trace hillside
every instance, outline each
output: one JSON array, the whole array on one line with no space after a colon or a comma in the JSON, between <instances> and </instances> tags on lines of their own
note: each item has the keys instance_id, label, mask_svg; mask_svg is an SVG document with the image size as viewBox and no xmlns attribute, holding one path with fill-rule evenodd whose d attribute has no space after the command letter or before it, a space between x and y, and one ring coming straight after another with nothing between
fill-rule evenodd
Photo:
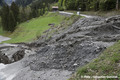
<instances>
[{"instance_id":1,"label":"hillside","mask_svg":"<svg viewBox=\"0 0 120 80\"><path fill-rule=\"evenodd\" d=\"M50 13L49 14L36 18L31 19L33 20L29 20L18 25L17 29L10 35L7 37L13 38L11 40L4 42L7 43L16 43L25 42L29 42L34 40L41 35L42 35L42 33L50 28L51 27L47 24L52 24L53 23L56 25L53 27L57 27L65 18L65 16L59 15L57 14L59 13Z\"/></svg>"},{"instance_id":2,"label":"hillside","mask_svg":"<svg viewBox=\"0 0 120 80\"><path fill-rule=\"evenodd\" d=\"M54 35L54 34L60 34L60 31L62 31L68 29L69 27L72 24L81 17L80 16L72 15L72 16L67 16L66 15L64 16L64 15L58 15L58 13L57 14L56 13L50 13L51 14L45 15L44 18L51 16L54 18L54 16L61 16L62 17L63 16L63 19L64 19L63 22L61 24L59 24L59 26L48 29L47 31L44 32L43 34L41 34L42 36L37 40L35 41L30 43L19 43L19 44L2 44L2 45L0 45L0 51L1 51L1 54L0 54L0 62L4 63L4 64L8 64L8 66L5 67L8 68L8 69L3 69L2 70L0 69L0 79L3 79L4 80L4 79L7 79L10 80L10 79L13 79L13 77L15 77L14 75L16 75L16 73L20 71L20 72L22 71L22 72L25 72L27 74L26 72L27 71L22 69L24 64L24 61L23 61L23 64L21 62L23 60L25 59L25 62L26 62L26 60L31 55L31 56L37 53L36 52L38 52L39 49L40 49L40 45L42 41L46 41L46 42L50 40L53 34ZM50 77L49 72L50 74L57 75L59 74L60 76L59 77L55 77L53 76L53 78L52 78L52 76L51 76L51 79L55 78L54 79L58 79L58 78L61 79L62 78L62 79L67 79L70 75L72 73L69 71L66 70L65 72L64 70L55 70L55 69L52 69L52 70L47 70L40 72L40 74L42 74L42 72L45 72L46 74L45 75L43 75L43 77L46 76L46 74L48 74L48 76ZM4 65L3 64L0 64L0 66L2 66L4 68ZM5 73L6 74L7 71L7 76L3 75ZM29 80L31 78L32 79L31 77L30 78L26 77ZM58 18L58 22L60 20L60 18ZM5 56L4 55L1 55L5 53ZM66 73L66 75L63 74L63 73ZM20 64L19 64L19 60L20 60ZM37 77L36 71L35 73ZM6 57L9 56L9 58ZM32 58L29 58L29 59L32 59ZM14 65L14 62L15 62L15 65ZM37 80L38 78L36 77ZM56 18L55 20L57 20ZM42 45L44 45L44 43ZM25 55L27 56L25 57ZM27 63L25 63L27 65ZM30 73L28 72L28 74ZM48 73L46 73L47 71ZM15 79L16 80L17 77ZM25 77L23 77L25 79ZM17 80L19 80L19 78ZM16 35L19 36L19 35ZM14 65L14 68L13 65ZM38 71L39 74L39 71ZM34 72L31 72L34 73ZM65 25L63 26L63 25ZM10 67L12 67L10 68ZM9 69L11 69L9 70ZM16 70L18 70L16 71ZM9 73L9 72L11 72ZM11 78L9 79L9 78ZM56 15L55 15L56 14ZM66 17L65 16L66 16ZM48 19L48 18L47 19ZM43 20L43 19L42 20ZM32 35L32 34L31 34ZM42 47L42 46L41 46ZM4 50L3 49L4 49ZM23 57L24 57L24 58ZM34 58L35 59L35 58ZM21 68L21 69L20 68ZM23 70L23 71L22 70ZM69 74L69 75L68 74Z\"/></svg>"},{"instance_id":3,"label":"hillside","mask_svg":"<svg viewBox=\"0 0 120 80\"><path fill-rule=\"evenodd\" d=\"M71 80L76 80L79 76L80 75L88 74L88 75L92 73L94 75L96 72L101 75L102 74L107 75L112 74L110 75L115 75L119 74L119 70L118 66L119 60L119 42L117 43L113 46L109 48L108 47L112 45L117 41L120 39L120 34L119 27L120 23L119 22L120 16L116 16L108 18L99 17L95 16L92 16L88 18L79 18L79 16L73 16L69 17L65 17L65 21L63 21L61 25L54 29L52 28L45 31L43 35L39 37L39 39L33 42L29 43L13 44L16 45L11 47L9 46L5 47L1 47L1 53L6 53L7 57L8 55L7 61L4 55L0 57L4 63L11 63L10 65L6 65L8 66L0 71L4 74L8 73L8 77L13 76L12 80L28 80L32 79L39 80L39 79L44 80L44 79L49 80L54 80L52 79L59 80L67 80L78 68L88 64L87 67L80 68L77 73L76 77L72 77L74 78ZM66 21L68 21L67 23L70 23L70 21L74 24L71 25L66 23ZM105 51L106 52L102 52L107 48L109 49ZM52 35L51 31L54 31ZM14 77L11 73L13 74L14 72ZM71 20L75 19L72 21Z\"/></svg>"},{"instance_id":4,"label":"hillside","mask_svg":"<svg viewBox=\"0 0 120 80\"><path fill-rule=\"evenodd\" d=\"M119 80L120 78L120 14L120 9L119 11L120 5L120 0L4 0L8 5L1 6L0 11L0 80ZM1 5L4 3L0 4Z\"/></svg>"}]
</instances>

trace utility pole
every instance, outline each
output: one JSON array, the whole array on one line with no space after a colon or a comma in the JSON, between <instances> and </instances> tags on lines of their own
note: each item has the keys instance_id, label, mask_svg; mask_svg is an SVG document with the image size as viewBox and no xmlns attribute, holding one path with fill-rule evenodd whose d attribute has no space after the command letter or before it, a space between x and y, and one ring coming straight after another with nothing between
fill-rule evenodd
<instances>
[{"instance_id":1,"label":"utility pole","mask_svg":"<svg viewBox=\"0 0 120 80\"><path fill-rule=\"evenodd\" d=\"M116 10L120 9L119 8L119 0L116 0Z\"/></svg>"}]
</instances>

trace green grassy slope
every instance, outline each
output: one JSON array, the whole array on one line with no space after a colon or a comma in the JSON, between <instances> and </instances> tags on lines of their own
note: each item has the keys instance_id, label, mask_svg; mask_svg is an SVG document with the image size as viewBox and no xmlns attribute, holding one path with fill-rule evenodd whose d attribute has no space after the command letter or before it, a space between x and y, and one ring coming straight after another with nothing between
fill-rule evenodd
<instances>
[{"instance_id":1,"label":"green grassy slope","mask_svg":"<svg viewBox=\"0 0 120 80\"><path fill-rule=\"evenodd\" d=\"M7 36L12 38L12 39L4 42L7 43L14 43L25 42L32 41L33 39L37 39L35 38L43 33L41 32L43 32L51 27L47 25L51 23L55 23L56 26L62 22L64 20L65 16L59 15L56 13L50 13L41 17L30 20L20 24L19 26L18 24L18 28L9 36Z\"/></svg>"},{"instance_id":2,"label":"green grassy slope","mask_svg":"<svg viewBox=\"0 0 120 80\"><path fill-rule=\"evenodd\" d=\"M77 75L75 75L69 80L89 80L87 79L81 79L80 76L85 76L83 75L92 76L118 76L119 78L119 79L100 79L103 80L120 80L120 77L119 77L120 75L120 41L118 42L112 46L106 49L98 58L94 60L90 63L86 65L81 68L79 68L76 74ZM93 80L92 78L91 80Z\"/></svg>"}]
</instances>

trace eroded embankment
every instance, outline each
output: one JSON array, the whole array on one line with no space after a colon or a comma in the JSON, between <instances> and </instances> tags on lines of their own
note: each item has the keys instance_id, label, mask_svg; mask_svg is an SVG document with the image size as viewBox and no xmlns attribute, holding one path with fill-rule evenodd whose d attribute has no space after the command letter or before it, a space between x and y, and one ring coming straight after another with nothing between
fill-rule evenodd
<instances>
[{"instance_id":1,"label":"eroded embankment","mask_svg":"<svg viewBox=\"0 0 120 80\"><path fill-rule=\"evenodd\" d=\"M32 60L32 63L26 63L31 65L30 66L31 69L36 71L44 69L44 68L49 69L62 69L71 71L75 71L79 66L82 66L88 63L93 59L100 55L101 52L107 47L113 45L115 41L119 40L120 37L119 36L120 30L113 27L116 25L118 28L119 26L119 22L113 22L107 23L104 18L98 17L94 17L92 18L87 18L81 19L79 20L68 29L64 31L59 34L52 36L52 37L47 43L46 41L44 46L41 45L41 47L37 53L37 54L33 56L36 57L36 58ZM35 44L43 44L44 42L35 42Z\"/></svg>"},{"instance_id":2,"label":"eroded embankment","mask_svg":"<svg viewBox=\"0 0 120 80\"><path fill-rule=\"evenodd\" d=\"M52 35L48 40L44 40L47 38L43 38L43 37L36 41L25 45L30 48L30 52L26 53L28 54L25 53L25 57L21 60L18 62L23 66L21 67L23 68L19 69L19 73L15 76L13 80L57 80L66 80L71 74L73 72L80 66L82 66L88 63L95 58L97 58L103 50L112 45L117 41L120 39L120 16L115 16L117 17L108 18L107 20L104 18L98 17L86 18L80 19L67 29L63 30L62 29L57 32L57 34ZM3 72L7 72L6 68L5 70L4 68ZM22 49L25 50L25 48L23 45ZM13 66L13 68L15 64L14 62ZM48 32L47 32L48 34L50 33Z\"/></svg>"}]
</instances>

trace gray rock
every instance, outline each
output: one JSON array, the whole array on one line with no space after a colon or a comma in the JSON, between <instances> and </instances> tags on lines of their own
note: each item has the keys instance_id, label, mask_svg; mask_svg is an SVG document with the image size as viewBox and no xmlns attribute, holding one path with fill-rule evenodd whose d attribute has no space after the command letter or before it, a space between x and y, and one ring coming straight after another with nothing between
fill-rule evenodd
<instances>
[{"instance_id":1,"label":"gray rock","mask_svg":"<svg viewBox=\"0 0 120 80\"><path fill-rule=\"evenodd\" d=\"M12 59L13 57L14 62L21 60L24 56L25 55L25 51L24 50L20 50L18 51L12 55Z\"/></svg>"},{"instance_id":2,"label":"gray rock","mask_svg":"<svg viewBox=\"0 0 120 80\"><path fill-rule=\"evenodd\" d=\"M31 54L27 56L23 56L27 54L23 52L27 49L23 47L22 50L23 50L22 52L20 48L17 52L18 53L13 53L15 61L21 60L20 61L22 62L22 66L24 66L18 74L13 80L62 80L70 78L65 76L67 75L70 76L72 72L76 71L77 68L82 66L88 63L99 56L106 48L114 44L114 42L115 42L120 39L120 31L118 28L120 27L120 23L119 20L120 16L116 16L118 17L109 18L108 21L110 21L106 23L105 18L97 17L86 18L80 19L73 24L73 25L66 29L58 32L60 33L52 35L50 39L48 40L43 39L41 38L36 41L26 44L29 48L34 49L36 53L35 54L29 53ZM117 22L113 20L115 19L113 18L117 19ZM59 73L58 69L59 71L60 69L60 75Z\"/></svg>"},{"instance_id":3,"label":"gray rock","mask_svg":"<svg viewBox=\"0 0 120 80\"><path fill-rule=\"evenodd\" d=\"M120 31L114 28L112 25L115 25L119 27L119 23L113 22L115 23L105 23L104 20L106 19L98 17L93 17L95 18L87 18L81 19L79 20L75 23L68 29L63 31L62 33L53 35L52 39L45 43L49 45L41 45L42 47L43 48L38 50L36 55L32 56L35 57L32 61L34 63L27 63L30 64L30 68L33 70L37 71L42 70L47 68L48 69L62 69L71 71L75 71L79 66L82 66L88 63L93 59L99 56L101 52L109 46L113 44L113 42L118 41L120 37L114 37L112 36L119 35ZM78 64L76 65L74 67L74 64Z\"/></svg>"}]
</instances>

